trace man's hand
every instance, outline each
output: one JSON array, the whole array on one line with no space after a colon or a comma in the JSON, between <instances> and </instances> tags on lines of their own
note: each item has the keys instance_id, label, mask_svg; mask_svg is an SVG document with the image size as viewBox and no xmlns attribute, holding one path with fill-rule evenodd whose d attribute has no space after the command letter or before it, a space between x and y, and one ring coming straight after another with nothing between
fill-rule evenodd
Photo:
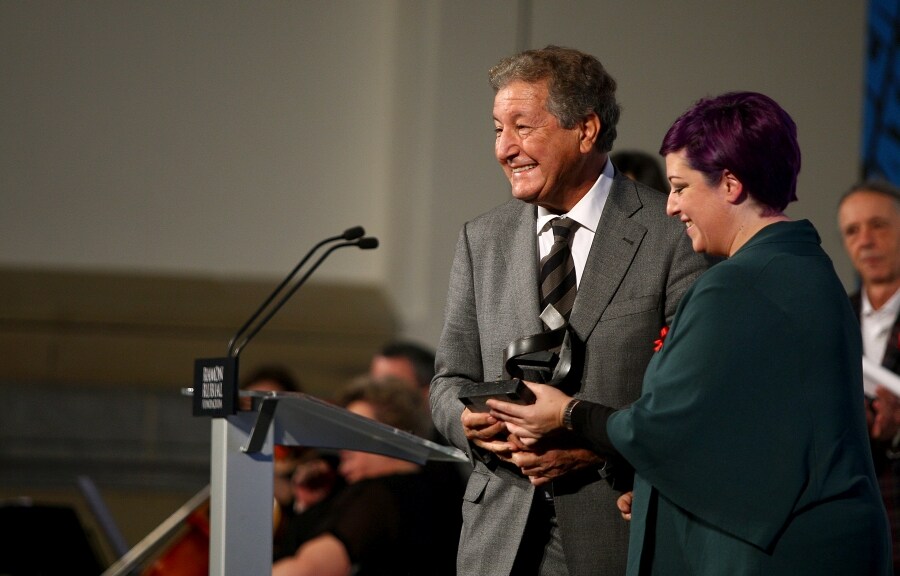
<instances>
[{"instance_id":1,"label":"man's hand","mask_svg":"<svg viewBox=\"0 0 900 576\"><path fill-rule=\"evenodd\" d=\"M871 410L867 415L871 439L882 441L891 441L900 429L900 400L888 390L879 386L876 392L876 397L871 404Z\"/></svg>"},{"instance_id":2,"label":"man's hand","mask_svg":"<svg viewBox=\"0 0 900 576\"><path fill-rule=\"evenodd\" d=\"M473 412L467 408L462 411L461 422L466 438L478 447L494 454L502 460L510 462L512 453L519 449L521 445L509 439L505 423L498 420L487 413Z\"/></svg>"},{"instance_id":3,"label":"man's hand","mask_svg":"<svg viewBox=\"0 0 900 576\"><path fill-rule=\"evenodd\" d=\"M567 448L550 445L539 443L529 447L528 451L519 450L511 454L511 461L520 468L522 472L536 487L547 483L573 471L591 466L602 466L604 459L588 449L576 447Z\"/></svg>"},{"instance_id":4,"label":"man's hand","mask_svg":"<svg viewBox=\"0 0 900 576\"><path fill-rule=\"evenodd\" d=\"M591 466L602 466L605 460L588 449L560 444L560 438L549 439L532 444L526 445L524 440L508 432L506 424L487 413L473 412L466 408L461 414L461 421L466 438L476 446L494 454L501 460L516 465L534 486L542 485L573 471Z\"/></svg>"},{"instance_id":5,"label":"man's hand","mask_svg":"<svg viewBox=\"0 0 900 576\"><path fill-rule=\"evenodd\" d=\"M525 381L525 385L533 391L536 397L534 404L522 405L491 399L487 400L487 404L491 409L491 415L500 420L504 421L508 430L519 437L526 445L533 445L545 436L563 428L563 412L566 406L572 398L553 386Z\"/></svg>"}]
</instances>

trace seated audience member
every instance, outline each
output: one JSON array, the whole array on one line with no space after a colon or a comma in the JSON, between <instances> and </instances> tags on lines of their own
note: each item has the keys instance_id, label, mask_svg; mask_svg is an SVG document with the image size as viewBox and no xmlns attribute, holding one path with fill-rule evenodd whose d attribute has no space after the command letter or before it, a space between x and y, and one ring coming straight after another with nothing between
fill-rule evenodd
<instances>
[{"instance_id":1,"label":"seated audience member","mask_svg":"<svg viewBox=\"0 0 900 576\"><path fill-rule=\"evenodd\" d=\"M282 530L281 537L276 539L275 560L293 555L301 545L318 534L323 520L327 517L335 497L344 485L343 480L338 473L339 459L330 454L313 449L304 449L299 455L291 480L292 499L291 506L284 509L284 516L280 524Z\"/></svg>"},{"instance_id":2,"label":"seated audience member","mask_svg":"<svg viewBox=\"0 0 900 576\"><path fill-rule=\"evenodd\" d=\"M430 384L435 372L435 355L434 350L413 342L397 340L387 343L372 358L369 374L373 379L397 378L410 384L422 393L424 414L428 424L427 433L422 437L447 446L446 440L438 433L433 424L429 404ZM432 478L432 482L441 484L448 490L455 490L461 498L472 467L469 463L429 462L426 466L425 473Z\"/></svg>"},{"instance_id":3,"label":"seated audience member","mask_svg":"<svg viewBox=\"0 0 900 576\"><path fill-rule=\"evenodd\" d=\"M247 376L243 381L241 388L245 390L269 391L282 392L303 392L302 387L288 369L279 365L264 365L256 369Z\"/></svg>"},{"instance_id":4,"label":"seated audience member","mask_svg":"<svg viewBox=\"0 0 900 576\"><path fill-rule=\"evenodd\" d=\"M307 449L299 447L276 445L273 450L274 470L274 525L273 558L278 558L283 554L287 545L284 541L286 527L284 521L290 514L293 503L293 496L291 486L291 478L297 465L300 454ZM273 392L301 392L302 389L288 369L279 365L267 365L257 368L242 381L241 390ZM240 397L240 409L245 411L254 409L253 398Z\"/></svg>"},{"instance_id":5,"label":"seated audience member","mask_svg":"<svg viewBox=\"0 0 900 576\"><path fill-rule=\"evenodd\" d=\"M431 421L431 415L429 405L429 396L430 384L435 372L435 354L433 350L421 345L406 341L392 341L381 348L373 357L370 364L369 376L375 380L381 380L387 378L393 378L404 382L418 390L422 394L423 402L423 412L428 423L428 429L424 437L431 440L443 444L447 444L445 440L438 434Z\"/></svg>"},{"instance_id":6,"label":"seated audience member","mask_svg":"<svg viewBox=\"0 0 900 576\"><path fill-rule=\"evenodd\" d=\"M613 165L629 178L662 192L668 194L669 188L664 171L659 161L655 156L639 151L621 151L611 154L611 160Z\"/></svg>"},{"instance_id":7,"label":"seated audience member","mask_svg":"<svg viewBox=\"0 0 900 576\"><path fill-rule=\"evenodd\" d=\"M406 381L421 391L427 403L431 380L434 375L435 355L434 351L424 346L406 341L394 341L385 345L374 355L370 364L369 374L376 379L387 377L394 377Z\"/></svg>"},{"instance_id":8,"label":"seated audience member","mask_svg":"<svg viewBox=\"0 0 900 576\"><path fill-rule=\"evenodd\" d=\"M340 472L348 484L334 500L316 535L303 544L292 557L280 560L273 567L273 576L339 576L447 574L454 574L456 545L459 531L458 502L441 493L428 479L418 464L370 453L341 451ZM365 378L354 382L339 395L337 403L352 412L419 435L426 429L421 395L397 380Z\"/></svg>"}]
</instances>

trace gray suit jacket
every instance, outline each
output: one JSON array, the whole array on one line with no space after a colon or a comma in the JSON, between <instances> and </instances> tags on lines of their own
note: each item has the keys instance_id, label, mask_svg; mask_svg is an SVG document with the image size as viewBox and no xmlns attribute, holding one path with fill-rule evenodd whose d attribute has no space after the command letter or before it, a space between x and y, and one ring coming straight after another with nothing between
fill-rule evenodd
<instances>
[{"instance_id":1,"label":"gray suit jacket","mask_svg":"<svg viewBox=\"0 0 900 576\"><path fill-rule=\"evenodd\" d=\"M492 381L503 377L503 352L511 341L540 331L535 206L512 200L466 224L460 233L449 286L444 329L437 353L436 376L431 387L431 405L436 428L455 446L471 454L474 467L463 500L463 522L457 566L459 576L508 575L525 528L534 488L516 469L470 447L461 428L460 417L463 407L457 397L463 383ZM580 353L576 382L567 390L576 396L614 407L627 405L639 397L643 375L661 328L673 317L680 297L707 266L706 258L693 252L683 224L665 214L666 196L617 174L602 215L580 284L570 321ZM577 472L553 482L556 509L570 576L593 576L625 573L628 527L614 506L619 493L595 469Z\"/></svg>"}]
</instances>

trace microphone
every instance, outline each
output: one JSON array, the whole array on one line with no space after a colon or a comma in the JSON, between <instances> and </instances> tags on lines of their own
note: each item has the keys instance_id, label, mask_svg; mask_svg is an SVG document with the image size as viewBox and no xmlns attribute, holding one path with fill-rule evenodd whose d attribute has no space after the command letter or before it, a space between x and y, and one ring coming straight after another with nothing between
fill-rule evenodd
<instances>
[{"instance_id":1,"label":"microphone","mask_svg":"<svg viewBox=\"0 0 900 576\"><path fill-rule=\"evenodd\" d=\"M238 406L238 356L243 348L294 294L329 255L337 249L354 246L364 250L377 248L378 240L373 237L365 237L363 227L357 226L346 230L341 234L329 237L317 243L290 272L238 330L228 343L227 357L219 358L196 359L194 366L193 416L225 417L236 413ZM276 303L275 300L284 290L317 250L335 241L293 285ZM262 316L268 308L269 312Z\"/></svg>"},{"instance_id":2,"label":"microphone","mask_svg":"<svg viewBox=\"0 0 900 576\"><path fill-rule=\"evenodd\" d=\"M378 239L373 237L368 237L359 239L358 245L360 249L373 249L378 247L379 245Z\"/></svg>"},{"instance_id":3,"label":"microphone","mask_svg":"<svg viewBox=\"0 0 900 576\"><path fill-rule=\"evenodd\" d=\"M231 339L228 344L228 356L233 355L234 346L236 341L259 316L272 301L278 293L282 291L285 287L301 268L317 250L326 244L339 240L353 240L364 236L365 232L362 226L356 226L346 230L340 235L332 236L325 239L316 244L281 282L240 328Z\"/></svg>"},{"instance_id":4,"label":"microphone","mask_svg":"<svg viewBox=\"0 0 900 576\"><path fill-rule=\"evenodd\" d=\"M374 237L364 237L356 240L346 241L329 247L307 271L275 305L266 316L259 321L254 329L248 333L241 343L230 348L231 357L237 357L242 349L292 296L305 282L324 260L333 252L338 249L351 246L356 246L363 250L378 248L378 239ZM281 286L273 293L267 301L267 305L278 291L279 292L285 283L284 281ZM256 312L253 318L257 317L262 310ZM305 263L312 252L303 259ZM299 266L290 274L288 280L292 276ZM362 233L362 228L358 229Z\"/></svg>"}]
</instances>

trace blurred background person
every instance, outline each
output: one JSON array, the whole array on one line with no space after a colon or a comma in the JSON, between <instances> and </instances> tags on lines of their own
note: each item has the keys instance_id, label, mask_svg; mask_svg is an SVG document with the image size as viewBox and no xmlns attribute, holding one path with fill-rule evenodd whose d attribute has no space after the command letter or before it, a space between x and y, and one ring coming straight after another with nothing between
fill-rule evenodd
<instances>
[{"instance_id":1,"label":"blurred background person","mask_svg":"<svg viewBox=\"0 0 900 576\"><path fill-rule=\"evenodd\" d=\"M302 392L303 389L289 369L283 366L274 364L259 367L246 376L241 387L243 390L265 391L286 392Z\"/></svg>"},{"instance_id":2,"label":"blurred background person","mask_svg":"<svg viewBox=\"0 0 900 576\"><path fill-rule=\"evenodd\" d=\"M288 369L280 365L273 365L260 366L245 377L240 387L242 390L270 392L303 392L302 387ZM242 397L240 402L241 410L253 410L253 399L248 397Z\"/></svg>"},{"instance_id":3,"label":"blurred background person","mask_svg":"<svg viewBox=\"0 0 900 576\"><path fill-rule=\"evenodd\" d=\"M885 181L868 181L854 185L841 198L838 209L838 222L845 249L859 275L860 287L849 297L860 320L864 356L895 373L900 375L900 189ZM892 531L894 572L900 574L900 471L900 400L886 388L879 386L874 397L869 397L866 405L870 439L875 468Z\"/></svg>"},{"instance_id":4,"label":"blurred background person","mask_svg":"<svg viewBox=\"0 0 900 576\"><path fill-rule=\"evenodd\" d=\"M308 448L294 446L274 445L273 450L274 535L273 548L273 558L276 559L295 550L289 543L285 542L287 527L286 521L293 516L294 498L291 480L302 454L310 452ZM247 375L241 385L241 390L267 392L303 392L302 387L287 367L275 364L261 366ZM240 410L256 410L258 399L250 397L240 397Z\"/></svg>"},{"instance_id":5,"label":"blurred background person","mask_svg":"<svg viewBox=\"0 0 900 576\"><path fill-rule=\"evenodd\" d=\"M376 379L387 377L394 377L405 381L409 383L421 392L427 403L430 385L435 373L435 353L433 349L410 341L392 341L383 346L373 357L370 366L369 374Z\"/></svg>"},{"instance_id":6,"label":"blurred background person","mask_svg":"<svg viewBox=\"0 0 900 576\"><path fill-rule=\"evenodd\" d=\"M371 453L341 451L340 472L348 484L335 499L317 534L300 547L294 556L278 561L273 568L274 576L338 576L384 574L409 575L449 575L454 573L456 546L459 530L457 519L458 502L439 491L428 479L420 466L414 463ZM338 395L337 403L352 412L418 435L426 430L421 395L406 383L395 379L376 380L366 377L353 382Z\"/></svg>"},{"instance_id":7,"label":"blurred background person","mask_svg":"<svg viewBox=\"0 0 900 576\"><path fill-rule=\"evenodd\" d=\"M274 392L302 392L302 388L289 370L281 365L266 365L258 368L249 374L243 381L241 389L251 391ZM304 449L298 447L275 445L274 450L274 497L280 508L275 514L281 513L286 508L291 506L292 498L290 479L297 462L297 454ZM240 404L241 410L248 410L255 409L254 399L249 397L240 397Z\"/></svg>"},{"instance_id":8,"label":"blurred background person","mask_svg":"<svg viewBox=\"0 0 900 576\"><path fill-rule=\"evenodd\" d=\"M614 165L624 174L631 179L668 194L669 188L662 165L657 157L646 152L634 150L626 150L612 153L611 158Z\"/></svg>"},{"instance_id":9,"label":"blurred background person","mask_svg":"<svg viewBox=\"0 0 900 576\"><path fill-rule=\"evenodd\" d=\"M321 525L327 517L335 498L345 484L338 472L339 456L328 453L322 453L314 449L306 449L299 455L291 479L291 487L292 495L291 506L284 509L280 537L276 539L273 555L275 560L291 556L307 541L319 534Z\"/></svg>"},{"instance_id":10,"label":"blurred background person","mask_svg":"<svg viewBox=\"0 0 900 576\"><path fill-rule=\"evenodd\" d=\"M422 407L428 427L425 438L443 445L448 445L447 441L436 429L433 423L429 406L429 394L431 381L435 373L435 352L432 348L410 341L395 340L387 343L373 356L370 366L369 375L376 380L395 378L406 382L421 393L423 400ZM459 463L432 461L425 464L425 471L433 483L439 485L442 491L453 493L461 498L469 475L473 466L468 463Z\"/></svg>"}]
</instances>

